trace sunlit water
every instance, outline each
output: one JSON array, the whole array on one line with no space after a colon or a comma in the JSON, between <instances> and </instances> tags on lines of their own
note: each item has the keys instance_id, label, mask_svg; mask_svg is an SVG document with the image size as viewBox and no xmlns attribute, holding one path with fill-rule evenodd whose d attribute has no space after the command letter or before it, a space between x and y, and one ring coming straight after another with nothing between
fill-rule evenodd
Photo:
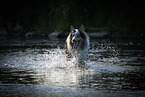
<instances>
[{"instance_id":1,"label":"sunlit water","mask_svg":"<svg viewBox=\"0 0 145 97\"><path fill-rule=\"evenodd\" d=\"M46 97L55 96L53 97L60 96L75 96L82 97L80 96L93 97L97 96L100 97L125 96L134 97L139 96L143 97L145 94L144 92L145 90L145 46L139 42L135 41L118 41L118 42L111 40L104 40L102 39L98 40L92 39L89 52L89 57L86 63L85 67L80 67L76 65L77 63L75 59L67 60L65 53L65 48L63 50L64 40L52 40L54 41L46 40L15 40L7 41L5 40L0 42L1 47L0 56L0 96L11 96Z\"/></svg>"}]
</instances>

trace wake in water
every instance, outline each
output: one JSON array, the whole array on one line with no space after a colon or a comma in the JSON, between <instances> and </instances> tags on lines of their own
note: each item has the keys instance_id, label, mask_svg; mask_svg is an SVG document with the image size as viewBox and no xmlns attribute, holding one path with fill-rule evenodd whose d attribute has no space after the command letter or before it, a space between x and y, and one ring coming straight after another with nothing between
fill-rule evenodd
<instances>
[{"instance_id":1,"label":"wake in water","mask_svg":"<svg viewBox=\"0 0 145 97\"><path fill-rule=\"evenodd\" d=\"M37 58L40 59L39 57L44 57L45 59L44 63L40 65L41 61L40 63L38 62L36 66L37 66L36 68L38 69L35 70L39 73L44 74L45 76L44 80L45 80L43 84L51 86L50 85L68 86L74 86L78 85L79 81L79 78L83 75L90 74L91 70L85 70L78 67L76 67L77 62L76 64L75 58L70 61L68 61L65 55L65 50L61 49L51 49L48 54L38 55ZM37 67L40 66L39 68L37 68ZM34 69L35 67L35 66L33 67Z\"/></svg>"},{"instance_id":2,"label":"wake in water","mask_svg":"<svg viewBox=\"0 0 145 97\"><path fill-rule=\"evenodd\" d=\"M17 69L19 71L22 69L30 69L37 74L33 74L34 76L41 75L41 76L39 79L43 80L43 86L52 86L56 85L63 86L71 86L78 85L79 81L79 78L83 75L91 74L92 70L90 69L83 69L79 67L76 66L77 63L76 58L72 58L72 60L68 61L65 54L65 50L63 49L58 49L52 49L51 50L45 49L27 49L26 51L22 52L20 51L16 52L12 52L8 54L5 55L3 60L1 62L2 64L0 65L4 67ZM30 75L32 75L31 73Z\"/></svg>"},{"instance_id":3,"label":"wake in water","mask_svg":"<svg viewBox=\"0 0 145 97\"><path fill-rule=\"evenodd\" d=\"M103 73L107 73L120 72L124 71L129 68L125 68L122 66L114 65L115 62L119 64L120 64L120 59L115 56L116 57L106 57L102 55L101 54L102 58L100 57L100 53L106 52L106 49L102 49L95 50L91 49L89 53L89 58L85 66L86 67L81 68L83 67L78 66L77 60L75 57L68 61L65 54L65 50L63 49L58 48L56 49L33 49L27 48L26 50L22 51L18 51L6 53L6 54L0 56L3 56L1 60L1 67L13 68L19 71L22 69L31 69L27 71L33 70L31 71L34 72L35 72L34 76L36 75L40 75L40 78L43 86L52 86L56 85L63 86L72 86L79 85L77 84L81 82L79 81L83 81L85 80L81 79L82 77L85 78L89 76ZM129 69L131 69L130 66Z\"/></svg>"},{"instance_id":4,"label":"wake in water","mask_svg":"<svg viewBox=\"0 0 145 97\"><path fill-rule=\"evenodd\" d=\"M89 56L85 66L83 68L77 65L78 64L75 57L70 60L67 60L64 49L56 48L32 48L16 49L18 48L7 50L4 52L0 53L0 67L1 71L0 72L1 76L0 83L4 89L0 89L2 92L7 90L9 89L5 88L10 86L9 90L13 88L15 91L17 88L15 87L17 84L18 88L18 93L22 92L22 95L24 91L27 95L29 90L35 91L37 94L42 93L47 95L47 94L51 93L53 94L58 93L66 94L70 93L71 96L76 94L84 94L84 91L86 94L86 92L91 94L96 93L96 90L123 90L121 89L126 87L124 86L131 84L130 86L133 86L132 79L130 79L131 75L130 75L133 70L134 72L137 67L138 66L132 66L124 65L122 64L127 64L134 61L137 57L132 56L132 53L133 52L127 52L129 53L123 52L117 47L115 43L107 42L102 42L102 40L100 44L97 44L95 39L95 42L91 42L91 47L89 51ZM135 78L141 79L142 80L139 75L139 77L138 78L138 73L132 73L137 75ZM94 92L88 92L91 89L95 90ZM26 86L27 89L23 89L25 88L22 86ZM121 56L121 52L122 54L124 56ZM131 55L125 55L127 54L131 54ZM127 79L127 83L125 82ZM80 92L82 89L81 93Z\"/></svg>"}]
</instances>

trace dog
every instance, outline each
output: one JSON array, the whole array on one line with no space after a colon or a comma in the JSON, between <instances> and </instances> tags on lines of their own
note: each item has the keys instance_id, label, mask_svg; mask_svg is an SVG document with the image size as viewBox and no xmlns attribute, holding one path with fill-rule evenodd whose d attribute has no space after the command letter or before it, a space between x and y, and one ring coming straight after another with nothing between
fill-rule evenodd
<instances>
[{"instance_id":1,"label":"dog","mask_svg":"<svg viewBox=\"0 0 145 97\"><path fill-rule=\"evenodd\" d=\"M86 32L85 33L85 28L82 24L81 27L78 29L76 29L72 26L71 26L69 35L68 36L66 40L66 49L67 57L72 58L70 57L75 57L79 62L86 61L88 57L89 43L90 45L89 40L89 38Z\"/></svg>"}]
</instances>

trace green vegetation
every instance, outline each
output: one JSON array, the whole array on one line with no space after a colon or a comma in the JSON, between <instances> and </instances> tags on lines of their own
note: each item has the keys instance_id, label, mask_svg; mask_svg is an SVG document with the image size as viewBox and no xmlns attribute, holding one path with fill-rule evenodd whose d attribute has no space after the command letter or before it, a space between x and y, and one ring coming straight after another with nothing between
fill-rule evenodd
<instances>
[{"instance_id":1,"label":"green vegetation","mask_svg":"<svg viewBox=\"0 0 145 97\"><path fill-rule=\"evenodd\" d=\"M17 25L21 26L17 31L17 33L21 33L24 34L29 31L36 31L39 33L49 33L56 30L65 32L69 30L70 26L70 25L74 25L74 27L78 27L82 24L83 24L88 28L105 28L110 32L113 34L124 35L128 35L128 34L136 36L137 34L138 36L142 35L145 30L144 24L145 25L144 19L143 4L143 3L139 1L133 2L135 1L130 1L130 2L119 0L121 1L111 0L99 0L95 2L93 2L90 0L33 0L29 1L17 1L17 4L12 1L7 1L1 4L2 6L3 11L1 11L2 15L0 17L0 28L2 29L6 29L7 31L12 33L14 29Z\"/></svg>"}]
</instances>

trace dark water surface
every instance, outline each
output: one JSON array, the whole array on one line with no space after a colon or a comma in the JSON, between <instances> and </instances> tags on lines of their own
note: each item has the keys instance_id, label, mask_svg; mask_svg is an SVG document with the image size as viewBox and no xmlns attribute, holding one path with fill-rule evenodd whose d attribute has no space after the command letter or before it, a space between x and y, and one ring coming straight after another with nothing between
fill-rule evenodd
<instances>
[{"instance_id":1,"label":"dark water surface","mask_svg":"<svg viewBox=\"0 0 145 97\"><path fill-rule=\"evenodd\" d=\"M143 40L135 39L129 41L124 39L119 41L115 40L101 39L92 39L89 52L89 58L84 69L76 66L75 58L67 62L65 55L65 51L63 47L65 39L54 40L42 39L33 39L31 40L0 40L0 96L3 97L9 96L11 97L15 96L24 97L57 97L57 96L64 97L62 96L68 97L72 96L79 97L112 97L112 96L119 97L144 97L145 93L145 46L142 41Z\"/></svg>"}]
</instances>

